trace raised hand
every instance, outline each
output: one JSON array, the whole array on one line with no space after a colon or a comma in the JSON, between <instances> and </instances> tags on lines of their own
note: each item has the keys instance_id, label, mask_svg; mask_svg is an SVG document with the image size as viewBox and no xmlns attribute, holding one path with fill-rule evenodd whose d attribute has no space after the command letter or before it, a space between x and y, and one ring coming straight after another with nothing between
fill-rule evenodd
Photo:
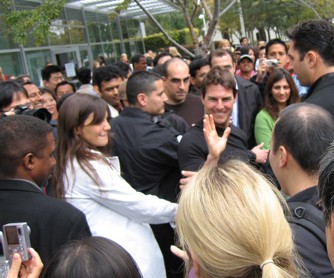
<instances>
[{"instance_id":1,"label":"raised hand","mask_svg":"<svg viewBox=\"0 0 334 278\"><path fill-rule=\"evenodd\" d=\"M209 153L206 161L204 165L205 166L207 166L214 163L217 164L219 160L221 153L225 150L227 142L228 137L231 131L231 128L229 127L226 128L222 137L219 137L217 133L214 121L212 115L205 115L204 117L203 124L204 128L203 129L204 135L208 148Z\"/></svg>"}]
</instances>

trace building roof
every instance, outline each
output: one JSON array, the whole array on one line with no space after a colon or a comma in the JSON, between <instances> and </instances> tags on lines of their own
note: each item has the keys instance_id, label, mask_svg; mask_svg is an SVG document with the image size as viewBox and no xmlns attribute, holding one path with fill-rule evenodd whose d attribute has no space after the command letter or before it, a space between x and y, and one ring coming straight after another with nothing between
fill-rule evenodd
<instances>
[{"instance_id":1,"label":"building roof","mask_svg":"<svg viewBox=\"0 0 334 278\"><path fill-rule=\"evenodd\" d=\"M125 0L70 0L64 7L79 9L101 13L110 14L114 11L115 7ZM166 0L140 0L140 4L153 15L175 12L179 10L176 5ZM132 0L127 10L121 12L120 15L121 18L138 18L147 17L143 10L139 7L137 3Z\"/></svg>"}]
</instances>

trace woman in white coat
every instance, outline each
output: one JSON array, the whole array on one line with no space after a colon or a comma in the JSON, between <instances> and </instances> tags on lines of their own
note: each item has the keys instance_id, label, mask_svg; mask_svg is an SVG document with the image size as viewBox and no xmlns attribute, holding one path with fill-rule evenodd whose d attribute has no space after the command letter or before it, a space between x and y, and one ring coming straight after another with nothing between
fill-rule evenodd
<instances>
[{"instance_id":1,"label":"woman in white coat","mask_svg":"<svg viewBox=\"0 0 334 278\"><path fill-rule=\"evenodd\" d=\"M130 253L138 265L144 277L166 277L165 269L162 255L149 225L172 222L176 216L177 205L150 195L146 195L136 191L120 176L118 157L108 157L110 131L109 118L109 111L105 102L97 97L86 95L73 95L64 102L59 112L58 129L58 138L56 151L57 165L55 170L56 184L56 196L64 199L85 213L93 236L102 236L116 241Z\"/></svg>"}]
</instances>

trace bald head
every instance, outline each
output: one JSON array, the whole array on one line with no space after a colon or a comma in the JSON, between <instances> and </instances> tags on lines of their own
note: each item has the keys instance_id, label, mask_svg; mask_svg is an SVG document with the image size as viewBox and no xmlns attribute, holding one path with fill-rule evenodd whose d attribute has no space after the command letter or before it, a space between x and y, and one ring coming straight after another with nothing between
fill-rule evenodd
<instances>
[{"instance_id":1,"label":"bald head","mask_svg":"<svg viewBox=\"0 0 334 278\"><path fill-rule=\"evenodd\" d=\"M303 103L291 105L284 109L280 114L273 131L272 138L273 141L272 150L275 154L280 146L284 146L291 154L304 171L312 175L318 172L320 159L327 148L334 139L334 120L331 114L322 108L313 104Z\"/></svg>"},{"instance_id":2,"label":"bald head","mask_svg":"<svg viewBox=\"0 0 334 278\"><path fill-rule=\"evenodd\" d=\"M164 63L162 70L163 77L164 87L165 92L168 98L167 103L174 105L179 104L184 102L186 97L189 90L190 78L189 67L182 59L178 58L172 58Z\"/></svg>"}]
</instances>

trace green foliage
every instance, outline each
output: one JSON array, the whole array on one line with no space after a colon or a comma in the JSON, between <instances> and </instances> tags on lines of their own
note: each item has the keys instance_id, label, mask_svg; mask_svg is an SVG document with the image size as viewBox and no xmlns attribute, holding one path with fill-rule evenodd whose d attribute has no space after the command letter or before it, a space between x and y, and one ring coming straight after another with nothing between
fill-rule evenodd
<instances>
[{"instance_id":1,"label":"green foliage","mask_svg":"<svg viewBox=\"0 0 334 278\"><path fill-rule=\"evenodd\" d=\"M144 40L146 49L150 49L154 51L158 51L161 47L173 46L172 45L162 33L158 33L145 37ZM184 28L184 29L168 32L169 35L176 41L180 44L186 46L192 45L192 42L188 28ZM197 35L199 34L199 30L195 28L195 31Z\"/></svg>"},{"instance_id":2,"label":"green foliage","mask_svg":"<svg viewBox=\"0 0 334 278\"><path fill-rule=\"evenodd\" d=\"M25 10L15 11L8 9L5 16L5 20L8 30L9 34L13 36L14 41L19 44L26 44L27 38L32 35L35 39L37 46L44 42L46 37L50 34L49 29L51 24L53 20L60 17L61 11L67 0L47 0L42 4L35 9L29 10Z\"/></svg>"},{"instance_id":3,"label":"green foliage","mask_svg":"<svg viewBox=\"0 0 334 278\"><path fill-rule=\"evenodd\" d=\"M330 0L304 0L304 3L311 5L308 7L299 0L240 0L245 24L246 32L251 31L256 27L258 30L271 28L276 31L278 35L284 34L286 30L292 27L299 22L317 18L317 17L310 7L314 8L323 18L333 18L334 14L334 2ZM231 9L220 18L219 25L221 32L230 35L235 32L240 32L239 13L237 3ZM222 7L228 4L229 0L223 0Z\"/></svg>"},{"instance_id":4,"label":"green foliage","mask_svg":"<svg viewBox=\"0 0 334 278\"><path fill-rule=\"evenodd\" d=\"M123 11L127 10L130 4L131 4L131 0L123 0L123 2L122 2L117 5L112 13L110 13L109 18L110 16L110 20L115 20L119 14Z\"/></svg>"}]
</instances>

